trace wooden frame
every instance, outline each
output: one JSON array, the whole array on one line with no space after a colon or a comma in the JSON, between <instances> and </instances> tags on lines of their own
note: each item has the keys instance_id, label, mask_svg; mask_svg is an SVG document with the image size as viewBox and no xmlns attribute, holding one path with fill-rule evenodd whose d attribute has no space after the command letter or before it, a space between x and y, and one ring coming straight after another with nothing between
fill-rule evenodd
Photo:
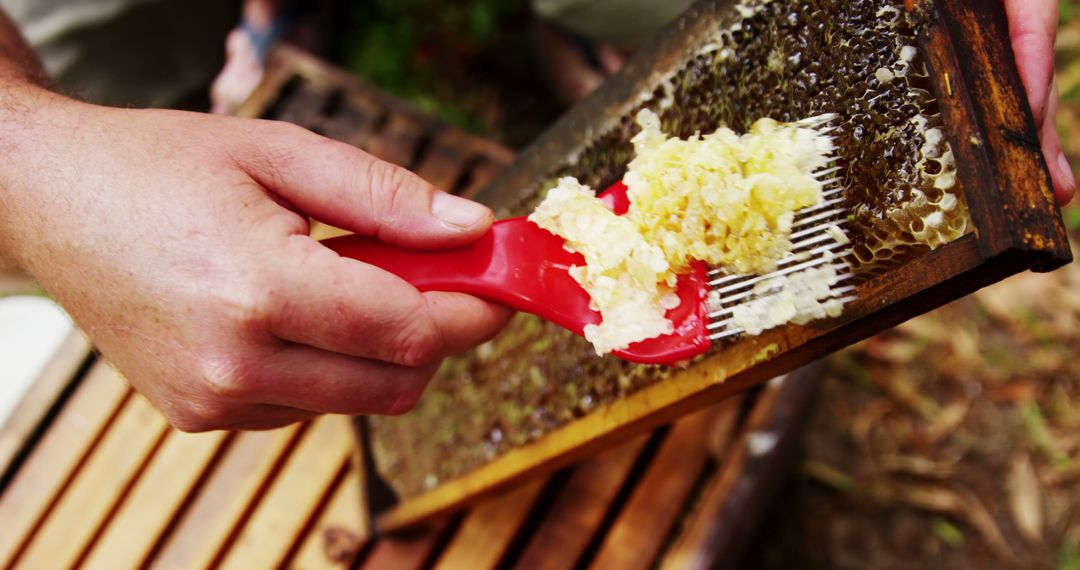
<instances>
[{"instance_id":1,"label":"wooden frame","mask_svg":"<svg viewBox=\"0 0 1080 570\"><path fill-rule=\"evenodd\" d=\"M450 512L523 479L552 471L620 441L736 393L1017 272L1027 270L1048 271L1071 261L1071 254L1033 122L1014 62L1003 6L995 0L926 0L906 2L909 9L931 11L931 23L920 40L957 161L975 232L859 285L857 300L849 304L841 318L822 323L778 329L739 342L660 383L605 406L423 494L401 502L378 515L377 527L384 532L409 527ZM584 133L596 133L631 109L641 92L655 85L657 74L686 60L716 18L732 6L729 0L700 1L674 28L637 56L597 94L570 112L477 197L498 210L510 208L586 144Z\"/></svg>"}]
</instances>

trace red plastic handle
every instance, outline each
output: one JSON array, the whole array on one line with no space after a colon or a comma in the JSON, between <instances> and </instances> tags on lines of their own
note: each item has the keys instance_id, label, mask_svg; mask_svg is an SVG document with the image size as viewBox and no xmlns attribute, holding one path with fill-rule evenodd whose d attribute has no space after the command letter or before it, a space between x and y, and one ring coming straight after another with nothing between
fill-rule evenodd
<instances>
[{"instance_id":1,"label":"red plastic handle","mask_svg":"<svg viewBox=\"0 0 1080 570\"><path fill-rule=\"evenodd\" d=\"M397 248L370 238L347 236L325 240L324 244L341 255L377 266L401 277L422 291L442 291L466 293L538 315L578 334L582 334L585 325L601 322L601 314L589 308L589 296L569 274L568 269L574 265L585 265L583 257L564 248L564 240L522 217L494 222L490 231L475 242L457 248L421 251Z\"/></svg>"},{"instance_id":2,"label":"red plastic handle","mask_svg":"<svg viewBox=\"0 0 1080 570\"><path fill-rule=\"evenodd\" d=\"M586 264L583 257L564 248L564 240L522 217L495 222L489 232L471 244L451 249L419 251L394 247L370 238L346 236L324 240L324 244L341 255L377 266L401 277L422 291L442 291L467 293L537 315L580 335L586 325L601 323L601 315L589 307L589 294L567 273L570 266ZM711 345L706 333L707 318L705 304L708 291L706 268L698 263L692 272L680 276L676 291L682 302L665 316L675 324L675 333L635 343L612 354L634 362L653 364L672 364L689 359L706 351ZM624 184L616 183L599 197L620 216L627 211L629 204Z\"/></svg>"}]
</instances>

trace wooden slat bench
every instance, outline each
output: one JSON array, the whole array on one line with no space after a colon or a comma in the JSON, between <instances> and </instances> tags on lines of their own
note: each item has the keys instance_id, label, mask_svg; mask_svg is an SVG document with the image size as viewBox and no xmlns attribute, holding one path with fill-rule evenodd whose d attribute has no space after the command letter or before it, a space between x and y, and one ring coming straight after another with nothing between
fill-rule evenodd
<instances>
[{"instance_id":1,"label":"wooden slat bench","mask_svg":"<svg viewBox=\"0 0 1080 570\"><path fill-rule=\"evenodd\" d=\"M353 568L571 568L707 567L734 561L782 472L818 382L812 371L801 372L613 448L553 476L532 480L416 534L388 537L373 537L363 494L364 477L351 418L333 416L269 432L185 434L170 428L156 411L98 356L83 338L75 334L58 352L14 416L0 429L0 567L7 568ZM414 169L439 187L470 196L512 157L507 150L447 126L300 52L283 48L275 54L271 73L240 114L290 121L356 145L380 157Z\"/></svg>"}]
</instances>

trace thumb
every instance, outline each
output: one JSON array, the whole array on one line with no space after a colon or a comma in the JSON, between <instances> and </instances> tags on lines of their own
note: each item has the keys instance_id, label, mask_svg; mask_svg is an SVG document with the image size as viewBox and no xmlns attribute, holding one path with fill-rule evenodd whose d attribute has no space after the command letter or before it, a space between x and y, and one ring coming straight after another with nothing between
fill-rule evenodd
<instances>
[{"instance_id":1,"label":"thumb","mask_svg":"<svg viewBox=\"0 0 1080 570\"><path fill-rule=\"evenodd\" d=\"M414 248L443 248L465 244L478 238L488 230L493 219L491 211L481 204L440 191L409 171L378 159L352 146L325 138L298 127L281 123L266 122L262 125L267 132L259 132L251 150L242 160L246 173L262 186L317 220L398 246Z\"/></svg>"}]
</instances>

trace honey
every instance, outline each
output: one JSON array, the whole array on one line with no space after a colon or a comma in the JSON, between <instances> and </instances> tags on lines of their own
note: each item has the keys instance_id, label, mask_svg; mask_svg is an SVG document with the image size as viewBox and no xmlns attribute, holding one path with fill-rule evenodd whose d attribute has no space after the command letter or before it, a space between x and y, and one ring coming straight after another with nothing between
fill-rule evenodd
<instances>
[{"instance_id":1,"label":"honey","mask_svg":"<svg viewBox=\"0 0 1080 570\"><path fill-rule=\"evenodd\" d=\"M827 113L839 114L834 139L850 218L846 230L854 250L853 268L864 279L956 239L970 231L971 224L945 127L933 96L923 55L916 47L918 29L927 23L905 13L901 0L776 0L743 2L715 22L715 30L685 64L675 66L605 131L597 132L582 151L575 154L506 215L527 215L561 176L573 176L591 188L605 188L622 178L633 156L634 116L644 107L657 113L664 132L684 139L725 126L745 133L758 118L769 117L784 122ZM597 357L586 340L528 315L519 315L501 336L468 355L448 361L414 411L399 418L371 418L377 468L402 496L410 497L483 464L604 405L668 378L666 368L632 365L612 357Z\"/></svg>"}]
</instances>

